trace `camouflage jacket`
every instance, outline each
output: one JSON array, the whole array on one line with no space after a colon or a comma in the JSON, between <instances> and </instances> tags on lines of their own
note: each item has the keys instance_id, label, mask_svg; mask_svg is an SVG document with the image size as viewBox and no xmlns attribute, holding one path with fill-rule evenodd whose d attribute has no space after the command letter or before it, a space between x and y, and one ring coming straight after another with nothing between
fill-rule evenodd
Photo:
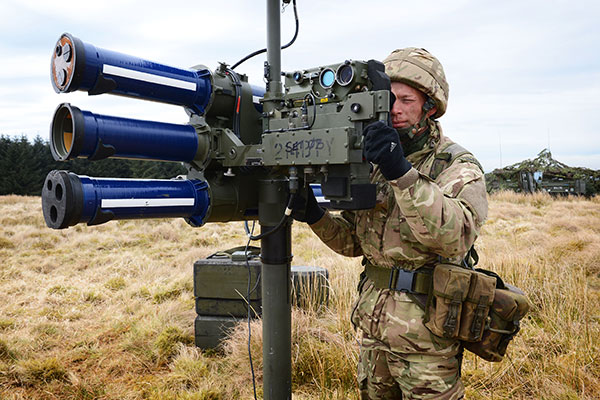
<instances>
[{"instance_id":1,"label":"camouflage jacket","mask_svg":"<svg viewBox=\"0 0 600 400\"><path fill-rule=\"evenodd\" d=\"M376 166L370 180L377 185L377 203L374 209L349 212L345 211L340 214L326 212L323 218L310 226L326 245L340 254L352 257L364 255L370 263L385 267L401 266L406 269L414 269L437 262L440 256L449 259L461 259L473 244L487 215L488 206L484 175L478 162L470 153L459 156L437 175L434 180L430 177L436 158L452 141L444 136L438 123L430 122L430 138L423 149L406 157L414 166L408 173L394 181L387 181Z\"/></svg>"}]
</instances>

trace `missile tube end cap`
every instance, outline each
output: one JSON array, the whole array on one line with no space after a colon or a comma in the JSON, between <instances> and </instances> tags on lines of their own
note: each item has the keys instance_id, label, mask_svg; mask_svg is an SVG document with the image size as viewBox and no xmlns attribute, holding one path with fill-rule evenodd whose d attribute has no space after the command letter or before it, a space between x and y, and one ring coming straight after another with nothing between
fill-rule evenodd
<instances>
[{"instance_id":1,"label":"missile tube end cap","mask_svg":"<svg viewBox=\"0 0 600 400\"><path fill-rule=\"evenodd\" d=\"M42 191L42 208L45 221L48 227L54 229L63 229L76 224L80 222L83 205L83 195L82 184L78 176L69 172L60 170L53 170L47 176Z\"/></svg>"},{"instance_id":2,"label":"missile tube end cap","mask_svg":"<svg viewBox=\"0 0 600 400\"><path fill-rule=\"evenodd\" d=\"M63 33L57 42L54 48L51 59L51 82L56 93L66 93L78 90L85 67L85 52L83 42L77 38L67 33Z\"/></svg>"}]
</instances>

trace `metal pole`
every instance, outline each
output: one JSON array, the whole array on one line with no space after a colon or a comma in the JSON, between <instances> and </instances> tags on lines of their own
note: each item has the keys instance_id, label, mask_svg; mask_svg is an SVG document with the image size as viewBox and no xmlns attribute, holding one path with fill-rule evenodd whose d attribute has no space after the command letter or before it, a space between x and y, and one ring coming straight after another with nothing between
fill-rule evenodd
<instances>
[{"instance_id":1,"label":"metal pole","mask_svg":"<svg viewBox=\"0 0 600 400\"><path fill-rule=\"evenodd\" d=\"M280 400L291 399L291 289L290 268L292 256L291 251L291 223L287 222L279 230L263 238L261 244L262 278L261 276L262 298L263 349L263 399L268 400ZM259 196L259 220L262 233L269 231L278 224L284 213L288 191L287 180L283 179L270 179L261 181Z\"/></svg>"},{"instance_id":2,"label":"metal pole","mask_svg":"<svg viewBox=\"0 0 600 400\"><path fill-rule=\"evenodd\" d=\"M291 223L287 222L279 230L261 239L262 282L263 362L263 400L291 400L291 281L290 277L291 253ZM268 114L275 110L278 101L282 98L281 75L280 0L267 0L267 61L265 67L265 77L267 81L264 106L264 111ZM259 191L259 220L261 227L261 233L267 232L279 223L284 214L288 193L288 180L283 178L261 180Z\"/></svg>"},{"instance_id":3,"label":"metal pole","mask_svg":"<svg viewBox=\"0 0 600 400\"><path fill-rule=\"evenodd\" d=\"M280 99L282 95L281 80L281 43L280 14L280 0L267 0L267 60L265 68L265 72L267 81L267 89L265 95L265 99L274 100ZM265 111L271 111L274 107L273 102L265 102Z\"/></svg>"}]
</instances>

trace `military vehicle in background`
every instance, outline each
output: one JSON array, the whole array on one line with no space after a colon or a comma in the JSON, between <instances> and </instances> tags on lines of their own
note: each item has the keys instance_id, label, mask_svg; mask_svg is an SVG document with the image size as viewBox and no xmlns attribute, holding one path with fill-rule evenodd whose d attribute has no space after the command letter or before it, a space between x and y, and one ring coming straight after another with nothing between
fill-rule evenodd
<instances>
[{"instance_id":1,"label":"military vehicle in background","mask_svg":"<svg viewBox=\"0 0 600 400\"><path fill-rule=\"evenodd\" d=\"M592 196L600 192L600 171L577 167L570 167L552 158L552 153L547 149L543 149L534 160L526 160L503 168L497 169L485 175L488 194L500 190L512 190L516 192L531 193L542 191L554 195L575 195Z\"/></svg>"}]
</instances>

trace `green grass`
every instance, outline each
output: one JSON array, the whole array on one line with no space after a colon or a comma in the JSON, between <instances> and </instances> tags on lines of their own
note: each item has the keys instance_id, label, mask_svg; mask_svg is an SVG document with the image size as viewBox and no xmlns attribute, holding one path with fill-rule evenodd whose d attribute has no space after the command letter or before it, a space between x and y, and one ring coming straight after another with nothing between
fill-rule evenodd
<instances>
[{"instance_id":1,"label":"green grass","mask_svg":"<svg viewBox=\"0 0 600 400\"><path fill-rule=\"evenodd\" d=\"M220 351L202 351L193 345L194 306L192 276L194 261L219 251L246 243L241 223L211 224L195 230L180 220L123 221L92 227L81 225L56 232L44 227L39 198L0 198L0 334L0 399L79 399L83 400L152 399L253 399L250 366L247 350L248 330L245 322L235 327ZM466 352L462 376L469 399L600 399L600 199L558 198L500 193L490 198L490 213L477 244L482 267L493 270L526 292L533 306L502 363L488 363ZM304 224L293 224L294 265L317 265L328 269L330 293L326 308L310 296L303 308L292 308L292 389L295 400L336 399L359 399L355 377L358 353L357 336L349 320L361 267L360 258L350 259L331 253ZM260 319L253 321L251 346L259 399L262 395L262 329Z\"/></svg>"}]
</instances>

